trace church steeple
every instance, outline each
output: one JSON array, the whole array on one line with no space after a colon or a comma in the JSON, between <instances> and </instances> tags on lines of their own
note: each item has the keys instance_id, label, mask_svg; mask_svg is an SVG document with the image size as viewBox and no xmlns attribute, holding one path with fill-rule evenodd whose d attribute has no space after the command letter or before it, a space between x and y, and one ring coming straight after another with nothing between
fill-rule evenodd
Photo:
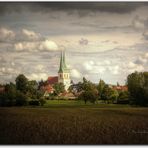
<instances>
[{"instance_id":1,"label":"church steeple","mask_svg":"<svg viewBox=\"0 0 148 148\"><path fill-rule=\"evenodd\" d=\"M58 81L59 83L63 83L66 91L67 91L70 85L70 69L68 69L66 64L65 57L65 51L62 50L61 53L60 61L60 65L58 73Z\"/></svg>"},{"instance_id":2,"label":"church steeple","mask_svg":"<svg viewBox=\"0 0 148 148\"><path fill-rule=\"evenodd\" d=\"M61 55L60 64L59 71L57 72L62 73L63 71L63 51L61 51Z\"/></svg>"},{"instance_id":3,"label":"church steeple","mask_svg":"<svg viewBox=\"0 0 148 148\"><path fill-rule=\"evenodd\" d=\"M59 72L60 73L67 72L69 69L67 67L65 59L65 51L62 50L61 53L60 65L58 73Z\"/></svg>"},{"instance_id":4,"label":"church steeple","mask_svg":"<svg viewBox=\"0 0 148 148\"><path fill-rule=\"evenodd\" d=\"M63 51L63 65L66 70L67 68L65 60L65 51Z\"/></svg>"}]
</instances>

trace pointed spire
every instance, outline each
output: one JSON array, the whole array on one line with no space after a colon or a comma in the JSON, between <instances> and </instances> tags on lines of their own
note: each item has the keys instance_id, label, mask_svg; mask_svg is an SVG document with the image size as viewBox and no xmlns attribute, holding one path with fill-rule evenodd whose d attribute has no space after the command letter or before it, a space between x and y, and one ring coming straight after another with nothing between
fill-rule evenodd
<instances>
[{"instance_id":1,"label":"pointed spire","mask_svg":"<svg viewBox=\"0 0 148 148\"><path fill-rule=\"evenodd\" d=\"M60 62L59 72L62 72L63 70L63 51L61 51L61 55Z\"/></svg>"},{"instance_id":2,"label":"pointed spire","mask_svg":"<svg viewBox=\"0 0 148 148\"><path fill-rule=\"evenodd\" d=\"M60 65L58 73L59 72L60 73L68 71L66 72L70 71L69 70L66 65L65 58L65 51L62 50L61 53Z\"/></svg>"},{"instance_id":3,"label":"pointed spire","mask_svg":"<svg viewBox=\"0 0 148 148\"><path fill-rule=\"evenodd\" d=\"M67 68L65 60L65 49L63 52L63 64L64 68Z\"/></svg>"}]
</instances>

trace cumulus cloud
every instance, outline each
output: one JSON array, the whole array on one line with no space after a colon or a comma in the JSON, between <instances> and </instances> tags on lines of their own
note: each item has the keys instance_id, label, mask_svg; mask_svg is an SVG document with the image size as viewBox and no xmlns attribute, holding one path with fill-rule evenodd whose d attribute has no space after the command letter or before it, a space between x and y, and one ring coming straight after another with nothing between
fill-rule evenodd
<instances>
[{"instance_id":1,"label":"cumulus cloud","mask_svg":"<svg viewBox=\"0 0 148 148\"><path fill-rule=\"evenodd\" d=\"M147 61L147 58L141 57L142 56L138 57L136 61L135 60L135 64L143 64L147 63L148 59Z\"/></svg>"},{"instance_id":2,"label":"cumulus cloud","mask_svg":"<svg viewBox=\"0 0 148 148\"><path fill-rule=\"evenodd\" d=\"M131 74L131 72L138 71L139 72L144 71L144 69L143 65L136 64L132 62L129 62L127 68L128 66L128 70Z\"/></svg>"},{"instance_id":3,"label":"cumulus cloud","mask_svg":"<svg viewBox=\"0 0 148 148\"><path fill-rule=\"evenodd\" d=\"M5 28L0 28L0 41L3 42L7 42L13 40L15 38L15 34L12 30Z\"/></svg>"},{"instance_id":4,"label":"cumulus cloud","mask_svg":"<svg viewBox=\"0 0 148 148\"><path fill-rule=\"evenodd\" d=\"M83 67L86 72L90 74L102 74L106 71L106 67L104 66L104 62L95 62L92 60L88 61L86 61L83 63ZM106 61L104 61L108 63L107 64L109 63Z\"/></svg>"},{"instance_id":5,"label":"cumulus cloud","mask_svg":"<svg viewBox=\"0 0 148 148\"><path fill-rule=\"evenodd\" d=\"M85 70L89 71L93 70L94 62L95 61L87 61L83 63L83 65L85 69Z\"/></svg>"},{"instance_id":6,"label":"cumulus cloud","mask_svg":"<svg viewBox=\"0 0 148 148\"><path fill-rule=\"evenodd\" d=\"M40 34L38 34L31 30L23 29L22 30L22 37L27 39L30 40L39 40L40 36Z\"/></svg>"},{"instance_id":7,"label":"cumulus cloud","mask_svg":"<svg viewBox=\"0 0 148 148\"><path fill-rule=\"evenodd\" d=\"M74 78L78 79L82 77L82 74L76 69L72 69L71 72L71 77Z\"/></svg>"},{"instance_id":8,"label":"cumulus cloud","mask_svg":"<svg viewBox=\"0 0 148 148\"><path fill-rule=\"evenodd\" d=\"M132 24L135 29L144 29L145 27L144 20L142 20L138 15L133 19Z\"/></svg>"},{"instance_id":9,"label":"cumulus cloud","mask_svg":"<svg viewBox=\"0 0 148 148\"><path fill-rule=\"evenodd\" d=\"M113 66L109 66L108 68L110 72L114 75L120 74L119 73L119 66L117 65Z\"/></svg>"},{"instance_id":10,"label":"cumulus cloud","mask_svg":"<svg viewBox=\"0 0 148 148\"><path fill-rule=\"evenodd\" d=\"M16 74L20 71L11 67L1 67L0 70L0 75L1 75L10 74L8 75L15 74Z\"/></svg>"},{"instance_id":11,"label":"cumulus cloud","mask_svg":"<svg viewBox=\"0 0 148 148\"><path fill-rule=\"evenodd\" d=\"M58 47L58 45L53 41L46 39L48 40L46 40L42 42L41 43L39 47L40 50L48 50L46 51L51 50L55 50L53 51L59 50Z\"/></svg>"},{"instance_id":12,"label":"cumulus cloud","mask_svg":"<svg viewBox=\"0 0 148 148\"><path fill-rule=\"evenodd\" d=\"M48 40L44 40L46 41L36 42L23 42L15 43L14 45L14 49L17 51L31 51L29 52L38 51L55 51L59 50L58 46L54 41Z\"/></svg>"},{"instance_id":13,"label":"cumulus cloud","mask_svg":"<svg viewBox=\"0 0 148 148\"><path fill-rule=\"evenodd\" d=\"M45 67L44 65L40 64L39 64L35 66L35 69L39 71L43 71Z\"/></svg>"},{"instance_id":14,"label":"cumulus cloud","mask_svg":"<svg viewBox=\"0 0 148 148\"><path fill-rule=\"evenodd\" d=\"M37 80L38 81L43 80L47 80L48 76L46 73L33 73L29 75L27 75L27 77L28 79L33 80Z\"/></svg>"}]
</instances>

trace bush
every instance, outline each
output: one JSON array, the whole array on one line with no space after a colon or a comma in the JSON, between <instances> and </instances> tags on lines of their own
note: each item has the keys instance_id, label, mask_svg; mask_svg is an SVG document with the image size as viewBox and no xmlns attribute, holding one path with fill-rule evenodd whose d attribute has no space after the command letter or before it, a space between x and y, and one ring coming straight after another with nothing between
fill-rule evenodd
<instances>
[{"instance_id":1,"label":"bush","mask_svg":"<svg viewBox=\"0 0 148 148\"><path fill-rule=\"evenodd\" d=\"M41 105L40 104L39 100L30 100L29 103L29 105L37 106Z\"/></svg>"},{"instance_id":2,"label":"bush","mask_svg":"<svg viewBox=\"0 0 148 148\"><path fill-rule=\"evenodd\" d=\"M43 106L46 102L47 101L43 98L41 98L40 100L39 98L40 105Z\"/></svg>"},{"instance_id":3,"label":"bush","mask_svg":"<svg viewBox=\"0 0 148 148\"><path fill-rule=\"evenodd\" d=\"M129 95L128 91L121 91L120 93L119 91L119 96L117 100L117 104L129 104Z\"/></svg>"},{"instance_id":4,"label":"bush","mask_svg":"<svg viewBox=\"0 0 148 148\"><path fill-rule=\"evenodd\" d=\"M16 104L14 105L19 106L23 106L28 104L28 99L26 95L20 92L18 92L16 96Z\"/></svg>"}]
</instances>

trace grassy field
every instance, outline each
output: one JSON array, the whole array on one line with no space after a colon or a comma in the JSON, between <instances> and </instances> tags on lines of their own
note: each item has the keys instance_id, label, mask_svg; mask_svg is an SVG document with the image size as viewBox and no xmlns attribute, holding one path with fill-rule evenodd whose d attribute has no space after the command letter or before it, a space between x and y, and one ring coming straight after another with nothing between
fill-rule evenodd
<instances>
[{"instance_id":1,"label":"grassy field","mask_svg":"<svg viewBox=\"0 0 148 148\"><path fill-rule=\"evenodd\" d=\"M127 106L117 105L107 105L103 104L95 105L90 105L92 104L85 105L81 102L72 102L62 101L58 103L58 101L48 102L43 108L37 107L20 107L0 108L0 143L3 144L148 144L148 108L136 108Z\"/></svg>"}]
</instances>

